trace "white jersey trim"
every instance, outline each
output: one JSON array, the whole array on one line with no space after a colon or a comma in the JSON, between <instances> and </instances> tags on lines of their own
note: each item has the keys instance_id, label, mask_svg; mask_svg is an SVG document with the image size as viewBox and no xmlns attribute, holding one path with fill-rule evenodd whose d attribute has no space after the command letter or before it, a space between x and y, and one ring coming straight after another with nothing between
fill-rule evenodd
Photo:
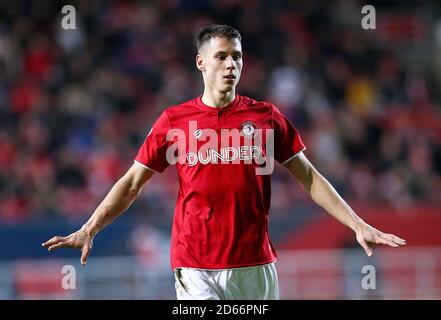
<instances>
[{"instance_id":1,"label":"white jersey trim","mask_svg":"<svg viewBox=\"0 0 441 320\"><path fill-rule=\"evenodd\" d=\"M284 165L285 164L299 155L305 150L306 150L306 148L305 146L302 150L295 154L291 157L286 160L282 163L280 164Z\"/></svg>"},{"instance_id":2,"label":"white jersey trim","mask_svg":"<svg viewBox=\"0 0 441 320\"><path fill-rule=\"evenodd\" d=\"M158 173L157 171L152 169L145 165L135 160L134 159L134 163L136 163L147 169L156 173Z\"/></svg>"}]
</instances>

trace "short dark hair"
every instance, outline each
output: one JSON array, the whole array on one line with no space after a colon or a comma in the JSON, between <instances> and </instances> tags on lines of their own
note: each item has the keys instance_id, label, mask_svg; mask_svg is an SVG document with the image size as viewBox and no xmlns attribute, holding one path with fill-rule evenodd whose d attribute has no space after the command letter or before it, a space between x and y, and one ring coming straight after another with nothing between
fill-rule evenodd
<instances>
[{"instance_id":1,"label":"short dark hair","mask_svg":"<svg viewBox=\"0 0 441 320\"><path fill-rule=\"evenodd\" d=\"M198 34L196 43L198 52L203 44L211 39L216 37L223 38L230 40L237 39L241 43L241 36L239 32L234 28L228 25L212 24L201 29Z\"/></svg>"}]
</instances>

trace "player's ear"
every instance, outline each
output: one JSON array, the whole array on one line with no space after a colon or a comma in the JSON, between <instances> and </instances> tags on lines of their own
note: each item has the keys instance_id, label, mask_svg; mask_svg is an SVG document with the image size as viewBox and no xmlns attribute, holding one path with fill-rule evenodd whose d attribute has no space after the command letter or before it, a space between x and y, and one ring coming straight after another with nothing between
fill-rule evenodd
<instances>
[{"instance_id":1,"label":"player's ear","mask_svg":"<svg viewBox=\"0 0 441 320\"><path fill-rule=\"evenodd\" d=\"M205 69L204 59L202 55L201 54L197 54L196 57L196 64L197 68L201 71L204 71Z\"/></svg>"}]
</instances>

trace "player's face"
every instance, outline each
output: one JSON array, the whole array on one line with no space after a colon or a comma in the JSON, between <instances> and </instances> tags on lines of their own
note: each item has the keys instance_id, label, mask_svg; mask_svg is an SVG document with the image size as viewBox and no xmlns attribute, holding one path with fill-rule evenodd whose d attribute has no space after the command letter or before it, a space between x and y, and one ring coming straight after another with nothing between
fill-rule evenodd
<instances>
[{"instance_id":1,"label":"player's face","mask_svg":"<svg viewBox=\"0 0 441 320\"><path fill-rule=\"evenodd\" d=\"M242 57L242 47L240 41L236 39L230 40L223 38L215 37L206 42L201 48L200 52L197 56L196 61L198 69L202 71L204 78L205 85L216 91L223 93L226 93L234 89L240 78L243 64Z\"/></svg>"}]
</instances>

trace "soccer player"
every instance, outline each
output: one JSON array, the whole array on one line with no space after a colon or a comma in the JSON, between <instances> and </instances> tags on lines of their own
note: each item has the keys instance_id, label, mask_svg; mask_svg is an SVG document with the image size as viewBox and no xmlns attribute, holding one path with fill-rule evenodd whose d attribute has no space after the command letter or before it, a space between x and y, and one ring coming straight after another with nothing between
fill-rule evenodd
<instances>
[{"instance_id":1,"label":"soccer player","mask_svg":"<svg viewBox=\"0 0 441 320\"><path fill-rule=\"evenodd\" d=\"M268 225L271 191L270 186L271 170L258 172L270 163L272 158L284 165L316 203L354 232L357 240L368 256L372 255L371 244L382 244L397 247L405 244L405 240L394 235L381 232L363 221L340 196L327 180L317 171L304 154L305 147L299 133L286 117L271 103L259 101L237 94L235 89L243 68L241 36L237 30L227 25L212 25L202 29L197 36L196 66L203 74L204 90L202 95L184 103L166 109L156 121L139 150L132 166L114 186L81 229L65 237L55 236L42 245L50 250L66 247L81 249L81 263L85 265L96 235L130 206L139 194L144 184L156 173L163 172L175 159L180 187L174 215L171 243L171 266L175 276L177 299L279 299L278 279L275 264L278 258L269 237ZM225 144L225 133L229 135Z\"/></svg>"}]
</instances>

